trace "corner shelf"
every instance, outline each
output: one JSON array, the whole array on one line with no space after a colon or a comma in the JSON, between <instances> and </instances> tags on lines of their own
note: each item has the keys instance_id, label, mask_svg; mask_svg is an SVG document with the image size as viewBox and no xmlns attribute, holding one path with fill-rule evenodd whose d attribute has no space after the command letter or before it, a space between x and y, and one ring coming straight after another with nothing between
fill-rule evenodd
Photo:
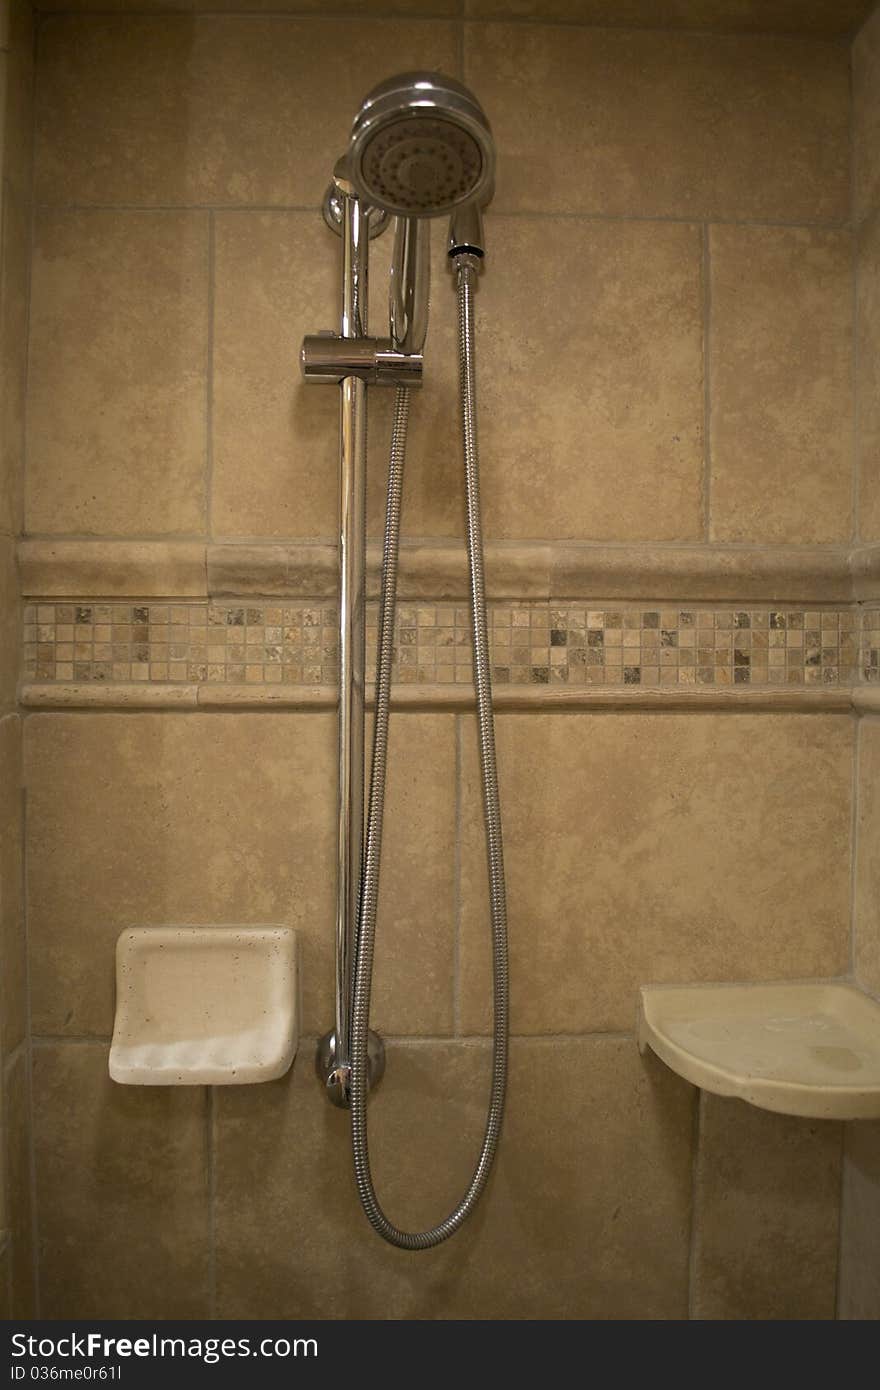
<instances>
[{"instance_id":1,"label":"corner shelf","mask_svg":"<svg viewBox=\"0 0 880 1390\"><path fill-rule=\"evenodd\" d=\"M853 985L836 982L764 984L722 984L672 987L647 985L640 990L638 1041L641 1053L649 1046L671 1069L696 1086L718 1095L740 1098L762 1109L798 1116L844 1120L880 1118L880 1005Z\"/></svg>"}]
</instances>

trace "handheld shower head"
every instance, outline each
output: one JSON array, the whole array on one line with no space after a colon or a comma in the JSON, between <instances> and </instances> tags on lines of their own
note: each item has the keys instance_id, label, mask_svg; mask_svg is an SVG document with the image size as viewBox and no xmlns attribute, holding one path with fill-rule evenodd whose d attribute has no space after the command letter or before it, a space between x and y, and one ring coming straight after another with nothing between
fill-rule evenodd
<instances>
[{"instance_id":1,"label":"handheld shower head","mask_svg":"<svg viewBox=\"0 0 880 1390\"><path fill-rule=\"evenodd\" d=\"M402 217L436 217L446 215L467 202L485 202L491 193L495 159L491 128L479 102L465 86L444 74L412 71L385 80L367 95L353 124L349 153L350 177L358 193L369 204Z\"/></svg>"}]
</instances>

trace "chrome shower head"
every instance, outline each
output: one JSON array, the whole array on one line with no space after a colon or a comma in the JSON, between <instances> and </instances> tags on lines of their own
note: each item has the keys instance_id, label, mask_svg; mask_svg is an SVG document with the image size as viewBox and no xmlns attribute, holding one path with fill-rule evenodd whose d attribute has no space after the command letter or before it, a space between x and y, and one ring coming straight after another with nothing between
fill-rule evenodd
<instances>
[{"instance_id":1,"label":"chrome shower head","mask_svg":"<svg viewBox=\"0 0 880 1390\"><path fill-rule=\"evenodd\" d=\"M438 217L470 201L486 201L491 191L495 157L491 129L480 104L466 86L440 73L411 72L388 78L367 95L353 124L349 155L350 178L360 197L374 206L402 217Z\"/></svg>"}]
</instances>

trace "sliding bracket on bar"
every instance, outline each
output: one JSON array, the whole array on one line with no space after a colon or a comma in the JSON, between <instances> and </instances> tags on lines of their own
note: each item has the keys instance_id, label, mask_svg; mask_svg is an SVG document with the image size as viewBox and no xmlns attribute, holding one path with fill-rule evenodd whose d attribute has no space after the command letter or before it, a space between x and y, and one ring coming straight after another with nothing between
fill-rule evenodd
<instances>
[{"instance_id":1,"label":"sliding bracket on bar","mask_svg":"<svg viewBox=\"0 0 880 1390\"><path fill-rule=\"evenodd\" d=\"M339 385L345 377L357 377L372 385L383 385L417 387L422 386L423 354L404 354L393 349L390 339L377 339L370 337L349 338L330 333L321 333L304 337L300 354L302 376L306 383Z\"/></svg>"}]
</instances>

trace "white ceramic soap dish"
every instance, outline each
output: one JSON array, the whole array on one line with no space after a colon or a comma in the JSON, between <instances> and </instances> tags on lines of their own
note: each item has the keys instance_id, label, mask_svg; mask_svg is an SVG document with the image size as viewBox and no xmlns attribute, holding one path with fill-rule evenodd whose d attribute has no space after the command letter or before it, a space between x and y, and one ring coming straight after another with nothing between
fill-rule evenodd
<instances>
[{"instance_id":1,"label":"white ceramic soap dish","mask_svg":"<svg viewBox=\"0 0 880 1390\"><path fill-rule=\"evenodd\" d=\"M127 929L118 938L116 952L117 1002L109 1065L111 1078L120 1083L138 1085L198 1085L245 1084L272 1080L284 1074L292 1064L298 1042L299 994L295 933L291 928L238 926L214 927L183 926Z\"/></svg>"}]
</instances>

